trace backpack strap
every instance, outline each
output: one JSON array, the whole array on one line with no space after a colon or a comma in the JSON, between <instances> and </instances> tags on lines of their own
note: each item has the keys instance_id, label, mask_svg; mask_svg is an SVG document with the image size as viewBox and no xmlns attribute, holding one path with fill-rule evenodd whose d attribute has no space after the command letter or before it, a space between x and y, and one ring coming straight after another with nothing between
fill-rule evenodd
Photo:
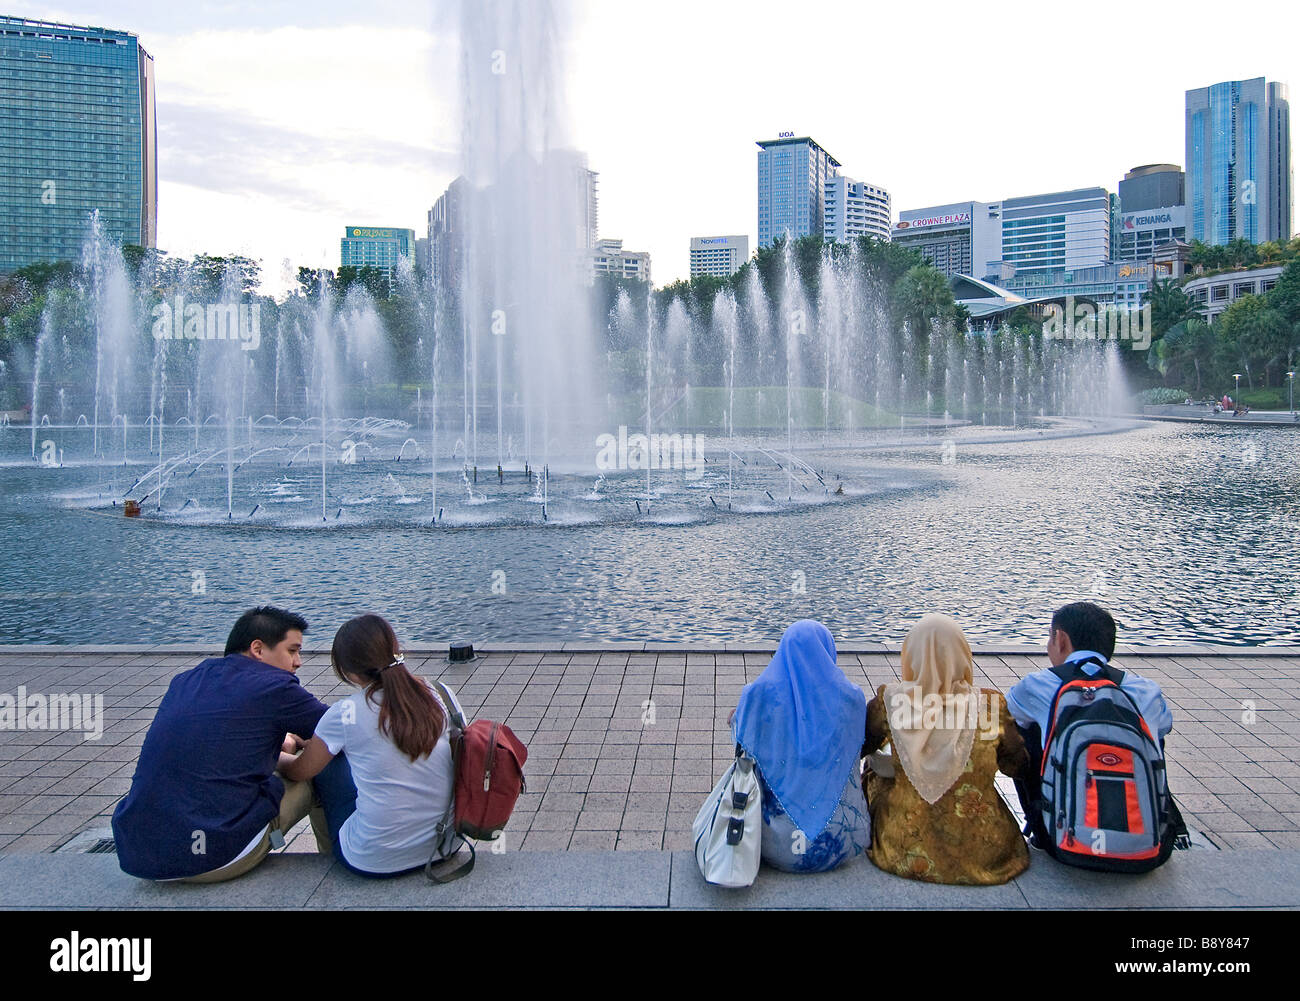
<instances>
[{"instance_id":1,"label":"backpack strap","mask_svg":"<svg viewBox=\"0 0 1300 1001\"><path fill-rule=\"evenodd\" d=\"M438 857L436 848L425 868L425 873L428 880L440 884L445 884L459 879L472 872L477 857L473 843L468 839L458 834L459 843L454 851L444 857ZM460 854L461 844L469 848L468 860L455 867L448 865Z\"/></svg>"},{"instance_id":2,"label":"backpack strap","mask_svg":"<svg viewBox=\"0 0 1300 1001\"><path fill-rule=\"evenodd\" d=\"M1078 678L1100 677L1111 682L1117 686L1121 685L1125 673L1113 667L1107 662L1098 657L1090 656L1082 659L1053 666L1049 669L1061 680L1062 684ZM1082 670L1083 664L1097 664L1102 669L1095 675L1090 675Z\"/></svg>"},{"instance_id":3,"label":"backpack strap","mask_svg":"<svg viewBox=\"0 0 1300 1001\"><path fill-rule=\"evenodd\" d=\"M425 867L426 877L432 882L443 884L462 878L472 872L477 858L473 842L456 832L455 837L458 842L453 850L444 856L439 856L437 846ZM449 690L441 681L436 680L431 683L445 707L452 724L463 734L466 728L466 722ZM441 845L448 830L454 830L455 820L454 812L455 798L454 793L449 801L447 810L437 827L437 845ZM459 741L452 739L453 777L459 765ZM469 848L469 858L457 866L450 865L460 853L461 845Z\"/></svg>"},{"instance_id":4,"label":"backpack strap","mask_svg":"<svg viewBox=\"0 0 1300 1001\"><path fill-rule=\"evenodd\" d=\"M467 727L466 722L457 705L456 701L447 688L440 680L434 680L432 684L445 706L453 724L463 732Z\"/></svg>"}]
</instances>

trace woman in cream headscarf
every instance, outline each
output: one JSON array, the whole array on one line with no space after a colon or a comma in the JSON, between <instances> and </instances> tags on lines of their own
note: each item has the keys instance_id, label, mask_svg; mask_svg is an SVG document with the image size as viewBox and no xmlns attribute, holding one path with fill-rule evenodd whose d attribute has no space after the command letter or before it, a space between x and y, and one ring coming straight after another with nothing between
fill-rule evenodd
<instances>
[{"instance_id":1,"label":"woman in cream headscarf","mask_svg":"<svg viewBox=\"0 0 1300 1001\"><path fill-rule=\"evenodd\" d=\"M1028 755L1000 692L974 688L971 650L958 624L946 615L929 614L911 629L901 649L901 682L881 686L868 706L865 753L872 756L863 777L872 823L871 860L880 868L897 875L934 882L978 885L1004 883L1028 867L1028 850L1015 820L993 786L996 769L1014 776L1028 766ZM887 742L893 747L888 756L877 753Z\"/></svg>"}]
</instances>

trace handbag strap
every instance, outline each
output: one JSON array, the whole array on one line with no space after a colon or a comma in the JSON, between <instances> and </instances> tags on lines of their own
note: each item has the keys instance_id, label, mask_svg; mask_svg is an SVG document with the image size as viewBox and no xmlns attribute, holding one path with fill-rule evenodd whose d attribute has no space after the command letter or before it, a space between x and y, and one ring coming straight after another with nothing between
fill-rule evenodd
<instances>
[{"instance_id":1,"label":"handbag strap","mask_svg":"<svg viewBox=\"0 0 1300 1001\"><path fill-rule=\"evenodd\" d=\"M425 868L425 875L429 881L440 884L445 884L462 878L472 872L476 861L476 853L473 843L457 833L460 844L447 856L439 857L436 848ZM461 844L469 848L469 858L455 868L447 864L453 862L460 853Z\"/></svg>"}]
</instances>

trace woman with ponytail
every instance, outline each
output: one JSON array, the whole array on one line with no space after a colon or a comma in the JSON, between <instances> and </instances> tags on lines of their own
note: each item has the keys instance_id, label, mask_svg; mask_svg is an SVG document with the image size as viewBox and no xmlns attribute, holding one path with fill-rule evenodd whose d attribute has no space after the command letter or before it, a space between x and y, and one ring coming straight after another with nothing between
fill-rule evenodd
<instances>
[{"instance_id":1,"label":"woman with ponytail","mask_svg":"<svg viewBox=\"0 0 1300 1001\"><path fill-rule=\"evenodd\" d=\"M429 685L407 669L392 626L379 615L367 614L349 620L336 632L330 656L336 676L360 690L330 706L300 755L280 772L294 781L312 779L322 803L337 859L348 869L366 876L393 876L422 869L432 855L450 849L451 835L440 845L436 828L448 813L454 789L453 763L447 733L449 712Z\"/></svg>"}]
</instances>

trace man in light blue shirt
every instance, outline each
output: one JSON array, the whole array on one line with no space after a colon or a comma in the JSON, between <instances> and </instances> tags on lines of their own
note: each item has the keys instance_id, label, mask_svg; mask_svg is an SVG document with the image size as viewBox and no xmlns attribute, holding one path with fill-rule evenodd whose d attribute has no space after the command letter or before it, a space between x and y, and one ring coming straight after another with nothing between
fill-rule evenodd
<instances>
[{"instance_id":1,"label":"man in light blue shirt","mask_svg":"<svg viewBox=\"0 0 1300 1001\"><path fill-rule=\"evenodd\" d=\"M1113 617L1104 609L1089 602L1076 602L1059 608L1053 615L1047 648L1049 658L1053 666L1077 663L1085 674L1095 675L1108 665L1115 648L1116 626ZM1030 758L1030 769L1028 777L1015 781L1029 823L1037 813L1040 767L1050 723L1051 706L1063 680L1050 668L1045 668L1025 677L1006 694L1009 711L1022 731ZM1165 736L1172 730L1172 714L1157 683L1125 670L1119 687L1133 698L1138 710L1157 739L1163 752Z\"/></svg>"}]
</instances>

